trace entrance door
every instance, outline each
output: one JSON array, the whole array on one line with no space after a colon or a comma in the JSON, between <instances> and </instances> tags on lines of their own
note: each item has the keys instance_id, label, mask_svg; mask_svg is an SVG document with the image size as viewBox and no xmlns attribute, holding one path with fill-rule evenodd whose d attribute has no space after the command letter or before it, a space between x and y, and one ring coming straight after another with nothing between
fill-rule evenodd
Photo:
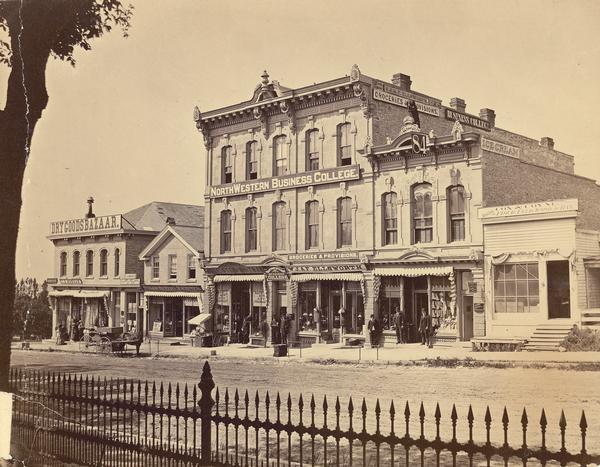
<instances>
[{"instance_id":1,"label":"entrance door","mask_svg":"<svg viewBox=\"0 0 600 467\"><path fill-rule=\"evenodd\" d=\"M569 269L569 262L565 260L561 261L551 261L547 262L548 305L548 316L550 319L563 318L571 318L570 307L570 292Z\"/></svg>"},{"instance_id":2,"label":"entrance door","mask_svg":"<svg viewBox=\"0 0 600 467\"><path fill-rule=\"evenodd\" d=\"M461 321L462 325L461 340L464 341L469 341L473 336L473 296L463 296L462 303L462 317Z\"/></svg>"},{"instance_id":3,"label":"entrance door","mask_svg":"<svg viewBox=\"0 0 600 467\"><path fill-rule=\"evenodd\" d=\"M408 337L411 342L416 342L420 340L419 339L418 330L422 313L427 313L429 309L429 298L427 293L421 292L415 292L414 309L414 315L416 319L412 328L414 335Z\"/></svg>"}]
</instances>

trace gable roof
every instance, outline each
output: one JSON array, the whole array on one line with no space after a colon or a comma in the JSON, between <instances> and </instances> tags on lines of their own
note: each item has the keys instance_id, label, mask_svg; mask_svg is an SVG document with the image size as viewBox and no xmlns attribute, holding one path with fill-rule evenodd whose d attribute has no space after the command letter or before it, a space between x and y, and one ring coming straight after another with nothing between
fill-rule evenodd
<instances>
[{"instance_id":1,"label":"gable roof","mask_svg":"<svg viewBox=\"0 0 600 467\"><path fill-rule=\"evenodd\" d=\"M150 256L163 245L164 241L170 236L174 237L179 241L195 256L199 258L203 255L203 227L191 226L166 225L163 229L144 249L139 255L139 259L143 261L149 259Z\"/></svg>"},{"instance_id":2,"label":"gable roof","mask_svg":"<svg viewBox=\"0 0 600 467\"><path fill-rule=\"evenodd\" d=\"M185 204L162 202L154 201L123 214L123 224L126 229L130 226L136 230L157 231L163 231L168 217L172 217L178 226L188 226L203 227L204 223L204 210L203 206Z\"/></svg>"}]
</instances>

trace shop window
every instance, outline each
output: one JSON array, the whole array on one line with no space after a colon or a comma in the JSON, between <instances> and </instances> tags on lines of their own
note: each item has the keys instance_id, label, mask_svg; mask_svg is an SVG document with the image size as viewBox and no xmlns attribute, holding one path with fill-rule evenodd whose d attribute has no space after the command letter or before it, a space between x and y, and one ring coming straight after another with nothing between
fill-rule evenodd
<instances>
[{"instance_id":1,"label":"shop window","mask_svg":"<svg viewBox=\"0 0 600 467\"><path fill-rule=\"evenodd\" d=\"M397 244L397 194L393 192L383 194L382 199L382 207L383 229L383 245L392 245Z\"/></svg>"},{"instance_id":2,"label":"shop window","mask_svg":"<svg viewBox=\"0 0 600 467\"><path fill-rule=\"evenodd\" d=\"M60 272L60 277L65 277L67 274L67 253L63 251L60 255L60 267L59 274Z\"/></svg>"},{"instance_id":3,"label":"shop window","mask_svg":"<svg viewBox=\"0 0 600 467\"><path fill-rule=\"evenodd\" d=\"M337 200L338 234L337 232L338 242L338 247L348 246L352 246L352 201L350 197L344 197Z\"/></svg>"},{"instance_id":4,"label":"shop window","mask_svg":"<svg viewBox=\"0 0 600 467\"><path fill-rule=\"evenodd\" d=\"M221 159L222 169L222 173L221 184L227 184L232 183L233 171L232 150L232 146L226 146L222 148Z\"/></svg>"},{"instance_id":5,"label":"shop window","mask_svg":"<svg viewBox=\"0 0 600 467\"><path fill-rule=\"evenodd\" d=\"M282 201L274 203L272 208L273 230L273 251L283 250L285 249L286 235L286 203Z\"/></svg>"},{"instance_id":6,"label":"shop window","mask_svg":"<svg viewBox=\"0 0 600 467\"><path fill-rule=\"evenodd\" d=\"M273 143L273 175L276 176L286 175L288 172L288 161L286 143L286 137L282 135L274 138Z\"/></svg>"},{"instance_id":7,"label":"shop window","mask_svg":"<svg viewBox=\"0 0 600 467\"><path fill-rule=\"evenodd\" d=\"M350 123L344 123L337 126L337 166L346 166L351 165L352 161L351 152L352 154L351 135L351 127Z\"/></svg>"},{"instance_id":8,"label":"shop window","mask_svg":"<svg viewBox=\"0 0 600 467\"><path fill-rule=\"evenodd\" d=\"M246 180L253 180L258 178L258 145L257 141L249 141L246 146Z\"/></svg>"},{"instance_id":9,"label":"shop window","mask_svg":"<svg viewBox=\"0 0 600 467\"><path fill-rule=\"evenodd\" d=\"M298 305L299 309L298 324L300 330L305 331L316 331L315 310L317 306L316 299L316 284L314 281L309 283L301 283L298 298Z\"/></svg>"},{"instance_id":10,"label":"shop window","mask_svg":"<svg viewBox=\"0 0 600 467\"><path fill-rule=\"evenodd\" d=\"M86 253L86 276L89 277L93 276L93 272L94 254L92 250L88 250Z\"/></svg>"},{"instance_id":11,"label":"shop window","mask_svg":"<svg viewBox=\"0 0 600 467\"><path fill-rule=\"evenodd\" d=\"M152 279L159 279L160 275L160 260L158 255L152 257Z\"/></svg>"},{"instance_id":12,"label":"shop window","mask_svg":"<svg viewBox=\"0 0 600 467\"><path fill-rule=\"evenodd\" d=\"M100 251L100 276L105 278L108 274L108 252L105 248Z\"/></svg>"},{"instance_id":13,"label":"shop window","mask_svg":"<svg viewBox=\"0 0 600 467\"><path fill-rule=\"evenodd\" d=\"M246 252L255 251L257 250L257 209L253 207L246 209L245 223L246 225Z\"/></svg>"},{"instance_id":14,"label":"shop window","mask_svg":"<svg viewBox=\"0 0 600 467\"><path fill-rule=\"evenodd\" d=\"M320 169L320 154L318 148L319 136L319 132L317 129L313 129L306 132L306 170L311 171Z\"/></svg>"},{"instance_id":15,"label":"shop window","mask_svg":"<svg viewBox=\"0 0 600 467\"><path fill-rule=\"evenodd\" d=\"M319 205L318 201L314 200L312 201L308 201L305 206L306 228L306 249L314 248L318 248L319 220Z\"/></svg>"},{"instance_id":16,"label":"shop window","mask_svg":"<svg viewBox=\"0 0 600 467\"><path fill-rule=\"evenodd\" d=\"M459 185L448 188L447 193L449 223L449 238L450 242L461 241L465 239L465 217L464 194L464 187Z\"/></svg>"},{"instance_id":17,"label":"shop window","mask_svg":"<svg viewBox=\"0 0 600 467\"><path fill-rule=\"evenodd\" d=\"M188 323L189 320L200 314L200 309L196 306L187 306L183 306L185 311L184 324L185 328L184 329L184 334L189 334L195 326ZM207 325L205 324L203 327Z\"/></svg>"},{"instance_id":18,"label":"shop window","mask_svg":"<svg viewBox=\"0 0 600 467\"><path fill-rule=\"evenodd\" d=\"M117 247L114 252L114 274L117 278L120 274L120 251Z\"/></svg>"},{"instance_id":19,"label":"shop window","mask_svg":"<svg viewBox=\"0 0 600 467\"><path fill-rule=\"evenodd\" d=\"M196 258L192 255L188 255L187 258L187 272L188 270L187 278L190 280L196 279L196 270L197 272Z\"/></svg>"},{"instance_id":20,"label":"shop window","mask_svg":"<svg viewBox=\"0 0 600 467\"><path fill-rule=\"evenodd\" d=\"M73 256L73 276L77 278L80 274L80 252L78 251L74 251Z\"/></svg>"},{"instance_id":21,"label":"shop window","mask_svg":"<svg viewBox=\"0 0 600 467\"><path fill-rule=\"evenodd\" d=\"M433 232L432 205L432 199L431 185L426 183L413 186L412 195L412 210L413 232L413 243L427 243L432 242Z\"/></svg>"},{"instance_id":22,"label":"shop window","mask_svg":"<svg viewBox=\"0 0 600 467\"><path fill-rule=\"evenodd\" d=\"M231 252L232 246L232 215L231 210L225 210L221 212L221 253Z\"/></svg>"},{"instance_id":23,"label":"shop window","mask_svg":"<svg viewBox=\"0 0 600 467\"><path fill-rule=\"evenodd\" d=\"M176 280L177 278L177 255L173 254L169 254L171 255L168 255L168 263L169 279L172 280Z\"/></svg>"},{"instance_id":24,"label":"shop window","mask_svg":"<svg viewBox=\"0 0 600 467\"><path fill-rule=\"evenodd\" d=\"M530 312L534 313L539 311L539 276L537 263L520 263L518 264L503 264L494 266L494 308L496 313L511 313Z\"/></svg>"}]
</instances>

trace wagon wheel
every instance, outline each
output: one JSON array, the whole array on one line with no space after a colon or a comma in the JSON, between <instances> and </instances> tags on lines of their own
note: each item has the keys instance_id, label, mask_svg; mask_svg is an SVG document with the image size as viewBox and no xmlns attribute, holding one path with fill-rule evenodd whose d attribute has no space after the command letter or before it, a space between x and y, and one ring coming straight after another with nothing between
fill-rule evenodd
<instances>
[{"instance_id":1,"label":"wagon wheel","mask_svg":"<svg viewBox=\"0 0 600 467\"><path fill-rule=\"evenodd\" d=\"M105 353L110 353L112 349L112 344L111 340L107 337L106 336L102 336L99 341L98 348L100 352Z\"/></svg>"},{"instance_id":2,"label":"wagon wheel","mask_svg":"<svg viewBox=\"0 0 600 467\"><path fill-rule=\"evenodd\" d=\"M79 350L81 351L87 351L91 342L91 338L89 334L84 334L80 340L79 343Z\"/></svg>"}]
</instances>

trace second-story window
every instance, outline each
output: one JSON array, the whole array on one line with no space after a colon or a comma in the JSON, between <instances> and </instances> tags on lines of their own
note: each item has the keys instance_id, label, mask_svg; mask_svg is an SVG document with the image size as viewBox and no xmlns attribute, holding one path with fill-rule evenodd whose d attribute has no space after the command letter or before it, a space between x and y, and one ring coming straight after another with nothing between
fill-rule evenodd
<instances>
[{"instance_id":1,"label":"second-story window","mask_svg":"<svg viewBox=\"0 0 600 467\"><path fill-rule=\"evenodd\" d=\"M458 185L449 188L447 193L449 222L449 242L461 241L465 239L465 214L464 189L462 186Z\"/></svg>"},{"instance_id":2,"label":"second-story window","mask_svg":"<svg viewBox=\"0 0 600 467\"><path fill-rule=\"evenodd\" d=\"M383 230L383 245L392 245L397 243L397 195L393 192L389 192L384 194L382 198Z\"/></svg>"},{"instance_id":3,"label":"second-story window","mask_svg":"<svg viewBox=\"0 0 600 467\"><path fill-rule=\"evenodd\" d=\"M432 242L433 236L433 224L431 190L431 185L426 183L413 186L412 201L413 242L414 243L427 243Z\"/></svg>"},{"instance_id":4,"label":"second-story window","mask_svg":"<svg viewBox=\"0 0 600 467\"><path fill-rule=\"evenodd\" d=\"M76 250L73 254L73 276L76 277L80 276L80 252Z\"/></svg>"},{"instance_id":5,"label":"second-story window","mask_svg":"<svg viewBox=\"0 0 600 467\"><path fill-rule=\"evenodd\" d=\"M222 148L221 160L222 166L222 174L221 183L224 184L232 183L233 179L233 169L232 150L232 146L226 146Z\"/></svg>"},{"instance_id":6,"label":"second-story window","mask_svg":"<svg viewBox=\"0 0 600 467\"><path fill-rule=\"evenodd\" d=\"M158 255L152 257L151 262L152 273L151 276L152 279L159 279L160 275L160 260Z\"/></svg>"},{"instance_id":7,"label":"second-story window","mask_svg":"<svg viewBox=\"0 0 600 467\"><path fill-rule=\"evenodd\" d=\"M352 245L352 201L350 197L344 197L337 200L338 234L338 247L348 246Z\"/></svg>"},{"instance_id":8,"label":"second-story window","mask_svg":"<svg viewBox=\"0 0 600 467\"><path fill-rule=\"evenodd\" d=\"M246 209L245 224L246 222L246 252L248 252L257 250L257 208L251 207Z\"/></svg>"},{"instance_id":9,"label":"second-story window","mask_svg":"<svg viewBox=\"0 0 600 467\"><path fill-rule=\"evenodd\" d=\"M232 216L231 210L225 210L221 212L221 247L220 249L222 253L230 252L232 247Z\"/></svg>"},{"instance_id":10,"label":"second-story window","mask_svg":"<svg viewBox=\"0 0 600 467\"><path fill-rule=\"evenodd\" d=\"M173 280L178 278L177 277L177 255L174 254L168 255L168 263L169 279Z\"/></svg>"},{"instance_id":11,"label":"second-story window","mask_svg":"<svg viewBox=\"0 0 600 467\"><path fill-rule=\"evenodd\" d=\"M65 277L67 274L67 253L63 251L60 255L60 277Z\"/></svg>"},{"instance_id":12,"label":"second-story window","mask_svg":"<svg viewBox=\"0 0 600 467\"><path fill-rule=\"evenodd\" d=\"M114 276L117 277L120 275L120 251L117 247L114 252Z\"/></svg>"},{"instance_id":13,"label":"second-story window","mask_svg":"<svg viewBox=\"0 0 600 467\"><path fill-rule=\"evenodd\" d=\"M350 123L344 123L337 126L337 162L338 166L344 166L351 165L352 161L352 156L351 131L351 127Z\"/></svg>"},{"instance_id":14,"label":"second-story window","mask_svg":"<svg viewBox=\"0 0 600 467\"><path fill-rule=\"evenodd\" d=\"M104 249L100 251L100 276L105 278L108 274L108 250Z\"/></svg>"},{"instance_id":15,"label":"second-story window","mask_svg":"<svg viewBox=\"0 0 600 467\"><path fill-rule=\"evenodd\" d=\"M285 250L286 234L286 203L282 201L273 204L272 218L273 222L273 251L281 250Z\"/></svg>"},{"instance_id":16,"label":"second-story window","mask_svg":"<svg viewBox=\"0 0 600 467\"><path fill-rule=\"evenodd\" d=\"M188 271L187 278L191 280L196 278L196 258L192 255L188 255L187 260L188 261L187 268Z\"/></svg>"},{"instance_id":17,"label":"second-story window","mask_svg":"<svg viewBox=\"0 0 600 467\"><path fill-rule=\"evenodd\" d=\"M258 178L258 144L256 141L252 141L247 143L246 154L247 161L246 174L246 180L253 180Z\"/></svg>"},{"instance_id":18,"label":"second-story window","mask_svg":"<svg viewBox=\"0 0 600 467\"><path fill-rule=\"evenodd\" d=\"M86 253L86 276L89 277L93 276L93 272L94 254L92 250L88 250Z\"/></svg>"},{"instance_id":19,"label":"second-story window","mask_svg":"<svg viewBox=\"0 0 600 467\"><path fill-rule=\"evenodd\" d=\"M282 135L274 138L273 143L273 160L274 164L273 171L274 176L279 176L284 175L288 173L288 163L286 137Z\"/></svg>"},{"instance_id":20,"label":"second-story window","mask_svg":"<svg viewBox=\"0 0 600 467\"><path fill-rule=\"evenodd\" d=\"M318 130L314 129L308 131L306 135L306 170L310 171L314 170L318 170L320 167L320 154L318 149L319 135Z\"/></svg>"},{"instance_id":21,"label":"second-story window","mask_svg":"<svg viewBox=\"0 0 600 467\"><path fill-rule=\"evenodd\" d=\"M318 201L314 200L306 203L305 211L306 219L306 249L314 248L318 248L319 224L319 205Z\"/></svg>"}]
</instances>

